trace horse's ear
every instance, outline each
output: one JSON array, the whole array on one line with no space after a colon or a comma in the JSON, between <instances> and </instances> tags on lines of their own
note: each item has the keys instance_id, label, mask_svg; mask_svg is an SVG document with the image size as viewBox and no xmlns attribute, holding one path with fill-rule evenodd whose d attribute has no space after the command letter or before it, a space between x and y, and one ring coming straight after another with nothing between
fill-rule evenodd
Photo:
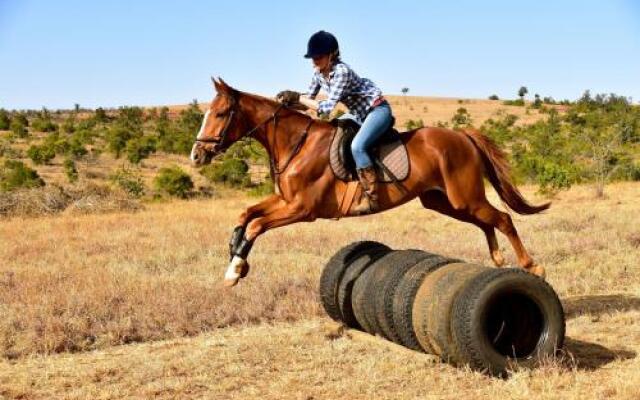
<instances>
[{"instance_id":1,"label":"horse's ear","mask_svg":"<svg viewBox=\"0 0 640 400\"><path fill-rule=\"evenodd\" d=\"M212 76L211 75L211 80L214 86L214 89L218 92L222 91L221 90L221 86L219 82Z\"/></svg>"},{"instance_id":2,"label":"horse's ear","mask_svg":"<svg viewBox=\"0 0 640 400\"><path fill-rule=\"evenodd\" d=\"M218 79L220 83L221 86L225 91L230 92L233 90L222 78L218 77Z\"/></svg>"}]
</instances>

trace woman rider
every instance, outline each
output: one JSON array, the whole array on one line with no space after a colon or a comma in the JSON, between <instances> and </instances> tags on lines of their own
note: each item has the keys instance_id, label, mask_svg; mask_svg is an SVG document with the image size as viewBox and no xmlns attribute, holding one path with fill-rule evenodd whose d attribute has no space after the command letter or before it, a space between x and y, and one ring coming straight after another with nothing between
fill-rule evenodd
<instances>
[{"instance_id":1,"label":"woman rider","mask_svg":"<svg viewBox=\"0 0 640 400\"><path fill-rule=\"evenodd\" d=\"M360 129L352 141L351 148L356 165L358 178L364 190L365 195L354 209L357 214L370 213L378 210L377 181L373 163L367 151L380 136L393 125L393 117L389 103L383 98L381 90L369 79L359 77L348 65L341 61L337 39L331 33L320 31L310 37L305 58L312 58L315 70L308 94L304 95L293 91L284 91L277 94L277 99L286 104L300 103L314 110L320 115L329 115L338 102L342 102L361 125ZM328 95L326 100L316 101L315 98L321 88Z\"/></svg>"}]
</instances>

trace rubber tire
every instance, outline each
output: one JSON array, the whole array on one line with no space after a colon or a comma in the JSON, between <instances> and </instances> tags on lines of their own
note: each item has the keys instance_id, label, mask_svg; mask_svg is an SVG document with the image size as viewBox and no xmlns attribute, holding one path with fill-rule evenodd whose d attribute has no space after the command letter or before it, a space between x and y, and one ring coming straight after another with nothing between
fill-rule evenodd
<instances>
[{"instance_id":1,"label":"rubber tire","mask_svg":"<svg viewBox=\"0 0 640 400\"><path fill-rule=\"evenodd\" d=\"M443 360L447 362L457 359L457 349L452 338L451 327L451 320L453 305L457 296L464 287L478 275L489 269L479 265L464 263L451 263L427 276L418 291L415 298L412 315L417 338L424 350L429 353L437 355Z\"/></svg>"},{"instance_id":2,"label":"rubber tire","mask_svg":"<svg viewBox=\"0 0 640 400\"><path fill-rule=\"evenodd\" d=\"M401 343L393 318L393 299L395 291L399 282L406 271L414 266L422 260L435 257L435 255L421 250L404 250L395 252L384 257L384 262L386 266L384 270L384 274L379 281L372 281L372 299L375 305L374 311L377 323L380 329L382 336L396 343Z\"/></svg>"},{"instance_id":3,"label":"rubber tire","mask_svg":"<svg viewBox=\"0 0 640 400\"><path fill-rule=\"evenodd\" d=\"M342 317L338 303L338 288L340 281L346 270L356 259L363 255L376 250L383 249L389 249L386 245L373 241L358 241L350 244L338 250L325 266L320 277L319 288L320 299L323 306L329 317L336 321L342 322Z\"/></svg>"},{"instance_id":4,"label":"rubber tire","mask_svg":"<svg viewBox=\"0 0 640 400\"><path fill-rule=\"evenodd\" d=\"M412 311L416 293L427 275L447 264L459 261L436 255L434 257L424 259L407 271L401 278L394 293L393 302L393 318L395 330L399 337L401 344L408 348L418 351L424 351L419 343L415 333L412 316Z\"/></svg>"},{"instance_id":5,"label":"rubber tire","mask_svg":"<svg viewBox=\"0 0 640 400\"><path fill-rule=\"evenodd\" d=\"M517 324L522 323L524 315L528 316L527 322L535 321L534 314L543 320L540 334L533 335L531 342L528 346L535 346L527 356L515 358L516 366L527 368L536 366L540 360L553 355L564 344L565 330L565 317L561 302L552 287L546 282L538 277L518 269L493 269L480 275L463 290L454 304L452 326L453 338L460 353L459 364L468 364L473 370L482 370L498 376L505 376L507 370L511 365L513 359L498 353L488 339L489 332L484 333L484 321L491 316L491 302L500 300L499 296L513 294L521 296L520 301L531 302L527 315L524 309L515 308L517 303L513 297L502 298L502 304L508 304L512 315L518 315L518 319L511 322ZM527 336L516 333L512 335L520 339ZM513 343L508 347L513 348ZM499 332L504 328L503 324Z\"/></svg>"},{"instance_id":6,"label":"rubber tire","mask_svg":"<svg viewBox=\"0 0 640 400\"><path fill-rule=\"evenodd\" d=\"M378 249L371 252L367 252L366 256L358 257L347 269L342 278L338 287L338 305L344 324L349 327L362 330L364 329L358 322L353 309L352 299L353 289L356 281L361 274L378 259L392 250L391 249Z\"/></svg>"},{"instance_id":7,"label":"rubber tire","mask_svg":"<svg viewBox=\"0 0 640 400\"><path fill-rule=\"evenodd\" d=\"M374 270L377 264L373 263L357 278L353 286L352 295L352 309L357 322L362 327L364 331L371 334L375 334L372 328L371 323L367 315L365 310L366 290L373 275Z\"/></svg>"}]
</instances>

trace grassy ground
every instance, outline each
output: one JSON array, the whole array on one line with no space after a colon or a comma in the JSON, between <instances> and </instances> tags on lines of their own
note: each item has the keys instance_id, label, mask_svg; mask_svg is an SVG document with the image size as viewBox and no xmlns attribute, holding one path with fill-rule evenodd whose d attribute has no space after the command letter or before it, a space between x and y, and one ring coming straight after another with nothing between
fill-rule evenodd
<instances>
[{"instance_id":1,"label":"grassy ground","mask_svg":"<svg viewBox=\"0 0 640 400\"><path fill-rule=\"evenodd\" d=\"M567 360L532 372L519 372L502 381L436 363L429 356L400 352L345 337L333 341L326 339L320 327L326 322L317 300L316 285L323 264L340 246L361 238L380 240L395 248L421 248L475 262L490 263L484 237L479 229L422 209L417 201L378 216L295 225L270 232L258 240L249 259L253 267L250 275L231 291L220 287L228 256L227 239L242 208L255 201L237 194L209 200L180 201L147 205L143 212L90 215L64 214L52 217L0 220L0 373L0 394L10 398L121 398L125 397L282 398L410 398L414 397L523 398L632 398L640 392L640 334L637 323L640 312L639 234L637 230L640 186L629 182L608 187L608 199L594 200L591 187L576 187L558 196L548 213L528 217L514 216L517 227L534 258L547 268L548 279L563 299L569 315ZM499 239L509 262L514 263L514 255L503 236ZM523 192L536 203L540 201L529 187Z\"/></svg>"}]
</instances>

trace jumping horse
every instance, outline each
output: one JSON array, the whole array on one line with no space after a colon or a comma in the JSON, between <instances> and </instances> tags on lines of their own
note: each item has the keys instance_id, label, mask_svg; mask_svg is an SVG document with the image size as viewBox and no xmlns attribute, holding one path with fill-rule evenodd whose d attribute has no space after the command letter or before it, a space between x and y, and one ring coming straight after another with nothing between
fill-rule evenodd
<instances>
[{"instance_id":1,"label":"jumping horse","mask_svg":"<svg viewBox=\"0 0 640 400\"><path fill-rule=\"evenodd\" d=\"M224 284L231 287L249 272L248 255L256 238L270 229L319 218L330 219L355 216L343 203L349 183L337 179L329 164L329 150L336 127L329 122L316 119L271 99L239 91L229 86L221 79L211 78L217 93L205 114L191 153L191 162L197 166L208 163L242 138L252 137L265 147L270 159L271 174L276 187L275 194L248 208L241 215L230 239L230 262L226 272ZM535 264L522 243L509 214L498 210L486 199L483 177L487 178L507 207L520 214L536 214L548 208L550 203L535 206L527 202L512 181L509 166L504 154L488 137L475 130L457 131L433 127L426 127L398 134L406 147L409 158L410 173L400 184L382 183L379 189L379 212L396 207L418 197L424 207L477 226L484 232L492 259L497 267L504 266L505 260L498 246L495 228L507 236L517 256L518 266L531 273L544 278L545 270L541 265Z\"/></svg>"}]
</instances>

